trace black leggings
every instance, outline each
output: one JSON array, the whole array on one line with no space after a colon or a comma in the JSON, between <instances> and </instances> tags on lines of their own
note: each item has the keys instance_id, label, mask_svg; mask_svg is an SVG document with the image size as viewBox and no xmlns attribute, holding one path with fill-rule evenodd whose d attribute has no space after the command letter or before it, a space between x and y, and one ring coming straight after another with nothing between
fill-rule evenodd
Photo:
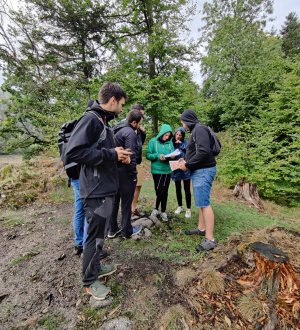
<instances>
[{"instance_id":1,"label":"black leggings","mask_svg":"<svg viewBox=\"0 0 300 330\"><path fill-rule=\"evenodd\" d=\"M154 182L154 184L156 195L156 207L157 211L161 203L161 212L165 212L166 210L168 195L168 191L170 183L171 178L171 174L152 174Z\"/></svg>"},{"instance_id":2,"label":"black leggings","mask_svg":"<svg viewBox=\"0 0 300 330\"><path fill-rule=\"evenodd\" d=\"M184 188L185 194L186 203L187 209L190 209L191 207L191 198L190 183L190 179L186 180L181 180L175 181L176 193L177 201L179 206L182 206L182 196L181 185L181 181L183 181Z\"/></svg>"}]
</instances>

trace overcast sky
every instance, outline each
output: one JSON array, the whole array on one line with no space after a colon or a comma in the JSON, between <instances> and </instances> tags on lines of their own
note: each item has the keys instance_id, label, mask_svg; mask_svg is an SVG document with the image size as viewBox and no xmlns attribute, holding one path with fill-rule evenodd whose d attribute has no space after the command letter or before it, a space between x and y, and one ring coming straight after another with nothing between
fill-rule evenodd
<instances>
[{"instance_id":1,"label":"overcast sky","mask_svg":"<svg viewBox=\"0 0 300 330\"><path fill-rule=\"evenodd\" d=\"M277 33L279 33L287 15L292 12L296 12L296 13L300 19L300 0L273 0L273 15L274 21L267 23L267 30L270 31L273 27ZM197 36L197 31L201 26L201 14L200 12L191 23L192 35ZM200 65L198 64L192 67L193 77L197 83L201 84L202 80L200 69ZM207 2L212 2L209 0L196 0L197 6L197 11L201 11L204 3Z\"/></svg>"},{"instance_id":2,"label":"overcast sky","mask_svg":"<svg viewBox=\"0 0 300 330\"><path fill-rule=\"evenodd\" d=\"M287 15L291 12L296 12L300 19L300 0L274 0L274 14L273 12L274 21L268 24L267 28L269 31L273 27L278 32L279 32L284 22ZM201 14L200 12L191 23L192 35L196 36L198 34L197 30L201 27ZM200 66L195 64L192 68L194 80L200 84L202 80L200 72ZM208 2L211 0L196 0L198 13L202 8L204 2ZM0 71L0 85L2 82L2 76Z\"/></svg>"}]
</instances>

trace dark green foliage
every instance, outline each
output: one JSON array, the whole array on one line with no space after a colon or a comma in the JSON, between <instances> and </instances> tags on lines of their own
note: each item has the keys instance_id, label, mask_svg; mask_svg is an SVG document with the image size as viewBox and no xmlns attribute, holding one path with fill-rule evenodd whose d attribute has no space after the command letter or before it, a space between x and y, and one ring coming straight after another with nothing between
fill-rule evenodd
<instances>
[{"instance_id":1,"label":"dark green foliage","mask_svg":"<svg viewBox=\"0 0 300 330\"><path fill-rule=\"evenodd\" d=\"M259 109L257 117L252 118L251 122L239 125L231 130L232 139L226 134L222 140L224 148L220 158L219 166L221 179L230 186L234 186L242 178L249 182L253 182L257 183L261 196L275 201L284 204L292 206L300 204L300 178L299 174L300 164L300 113L299 109L300 71L299 63L296 64L290 63L289 67L291 71L287 72L277 86L277 91L270 94L268 101Z\"/></svg>"},{"instance_id":2,"label":"dark green foliage","mask_svg":"<svg viewBox=\"0 0 300 330\"><path fill-rule=\"evenodd\" d=\"M282 42L282 49L285 56L289 56L290 57L300 55L300 22L298 17L296 13L292 12L286 18L284 25L281 30Z\"/></svg>"},{"instance_id":3,"label":"dark green foliage","mask_svg":"<svg viewBox=\"0 0 300 330\"><path fill-rule=\"evenodd\" d=\"M299 70L299 57L295 57L296 43L296 28L298 20L294 15L289 14L289 19L282 31L285 52L289 41L290 53L294 52L293 60L285 60L282 53L282 43L279 38L265 34L263 30L268 15L271 11L271 2L262 0L254 1L232 1L222 0L205 5L205 21L204 34L208 40L207 54L203 59L203 72L207 75L202 92L204 100L204 110L209 124L217 130L228 129L222 140L224 147L218 161L220 179L232 187L241 179L257 184L261 196L289 205L293 205L299 203L300 180L299 175L300 164L299 99L300 81Z\"/></svg>"},{"instance_id":4,"label":"dark green foliage","mask_svg":"<svg viewBox=\"0 0 300 330\"><path fill-rule=\"evenodd\" d=\"M106 78L112 80L116 80L122 84L129 93L129 103L140 103L145 104L147 115L151 117L153 134L157 133L158 127L163 121L178 126L179 115L187 106L193 106L197 101L197 85L192 81L191 74L188 68L188 64L195 56L196 46L195 42L183 43L181 34L187 30L186 24L190 18L193 7L190 5L191 1L172 0L160 1L148 0L144 1L123 1L129 14L127 18L132 36L122 42L116 55L116 61L111 65Z\"/></svg>"}]
</instances>

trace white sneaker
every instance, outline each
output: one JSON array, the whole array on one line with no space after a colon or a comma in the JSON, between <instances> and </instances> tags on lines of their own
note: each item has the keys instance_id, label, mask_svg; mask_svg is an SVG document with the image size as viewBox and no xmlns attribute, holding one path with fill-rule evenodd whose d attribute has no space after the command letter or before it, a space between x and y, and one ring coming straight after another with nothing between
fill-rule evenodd
<instances>
[{"instance_id":1,"label":"white sneaker","mask_svg":"<svg viewBox=\"0 0 300 330\"><path fill-rule=\"evenodd\" d=\"M176 214L180 214L183 210L183 209L180 205L175 211L174 213Z\"/></svg>"},{"instance_id":2,"label":"white sneaker","mask_svg":"<svg viewBox=\"0 0 300 330\"><path fill-rule=\"evenodd\" d=\"M185 215L186 218L191 218L191 209L187 209Z\"/></svg>"},{"instance_id":3,"label":"white sneaker","mask_svg":"<svg viewBox=\"0 0 300 330\"><path fill-rule=\"evenodd\" d=\"M151 213L151 216L158 217L156 216L160 213L159 212L157 209L153 209Z\"/></svg>"},{"instance_id":4,"label":"white sneaker","mask_svg":"<svg viewBox=\"0 0 300 330\"><path fill-rule=\"evenodd\" d=\"M166 212L162 212L164 213L161 213L161 217L162 221L167 222L168 221L168 217Z\"/></svg>"}]
</instances>

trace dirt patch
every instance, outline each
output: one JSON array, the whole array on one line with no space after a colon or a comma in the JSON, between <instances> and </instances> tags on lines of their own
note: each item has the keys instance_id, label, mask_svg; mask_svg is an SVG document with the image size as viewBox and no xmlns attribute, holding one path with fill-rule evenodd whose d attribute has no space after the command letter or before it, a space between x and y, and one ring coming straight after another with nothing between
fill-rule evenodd
<instances>
[{"instance_id":1,"label":"dirt patch","mask_svg":"<svg viewBox=\"0 0 300 330\"><path fill-rule=\"evenodd\" d=\"M20 165L22 162L22 156L20 155L1 155L0 153L0 169L5 166L8 165Z\"/></svg>"},{"instance_id":2,"label":"dirt patch","mask_svg":"<svg viewBox=\"0 0 300 330\"><path fill-rule=\"evenodd\" d=\"M44 206L36 204L25 209L3 212L0 223L1 278L0 285L0 324L2 329L10 329L25 322L30 323L32 328L46 328L51 323L53 329L96 329L107 319L123 316L129 317L133 324L133 329L188 329L227 329L231 324L237 329L255 329L249 318L249 313L245 313L247 303L253 301L253 306L260 306L261 301L256 297L246 297L243 289L235 280L250 272L249 262L239 258L239 252L243 251L248 245L259 237L266 243L271 243L287 252L292 266L299 275L300 268L299 255L300 237L295 233L277 228L242 235L238 234L232 236L225 245L221 245L200 262L180 266L155 258L132 245L128 247L121 244L119 239L107 241L106 246L111 255L107 262L112 261L118 265L118 271L107 281L113 292L114 304L96 314L89 309L89 298L84 294L81 284L81 259L73 254L72 229L72 203L58 205L50 204ZM297 329L298 324L295 319L292 329Z\"/></svg>"},{"instance_id":3,"label":"dirt patch","mask_svg":"<svg viewBox=\"0 0 300 330\"><path fill-rule=\"evenodd\" d=\"M75 304L81 293L80 276L80 260L73 255L71 236L72 230L70 222L72 207L68 205L56 206L52 204L45 207L36 206L17 213L7 211L1 219L0 234L2 238L0 245L1 257L1 288L7 292L7 296L1 302L0 318L4 329L10 329L20 322L36 316L40 319L48 314L63 315L66 319L71 329L76 323L76 313ZM9 219L19 219L22 223L5 227Z\"/></svg>"}]
</instances>

